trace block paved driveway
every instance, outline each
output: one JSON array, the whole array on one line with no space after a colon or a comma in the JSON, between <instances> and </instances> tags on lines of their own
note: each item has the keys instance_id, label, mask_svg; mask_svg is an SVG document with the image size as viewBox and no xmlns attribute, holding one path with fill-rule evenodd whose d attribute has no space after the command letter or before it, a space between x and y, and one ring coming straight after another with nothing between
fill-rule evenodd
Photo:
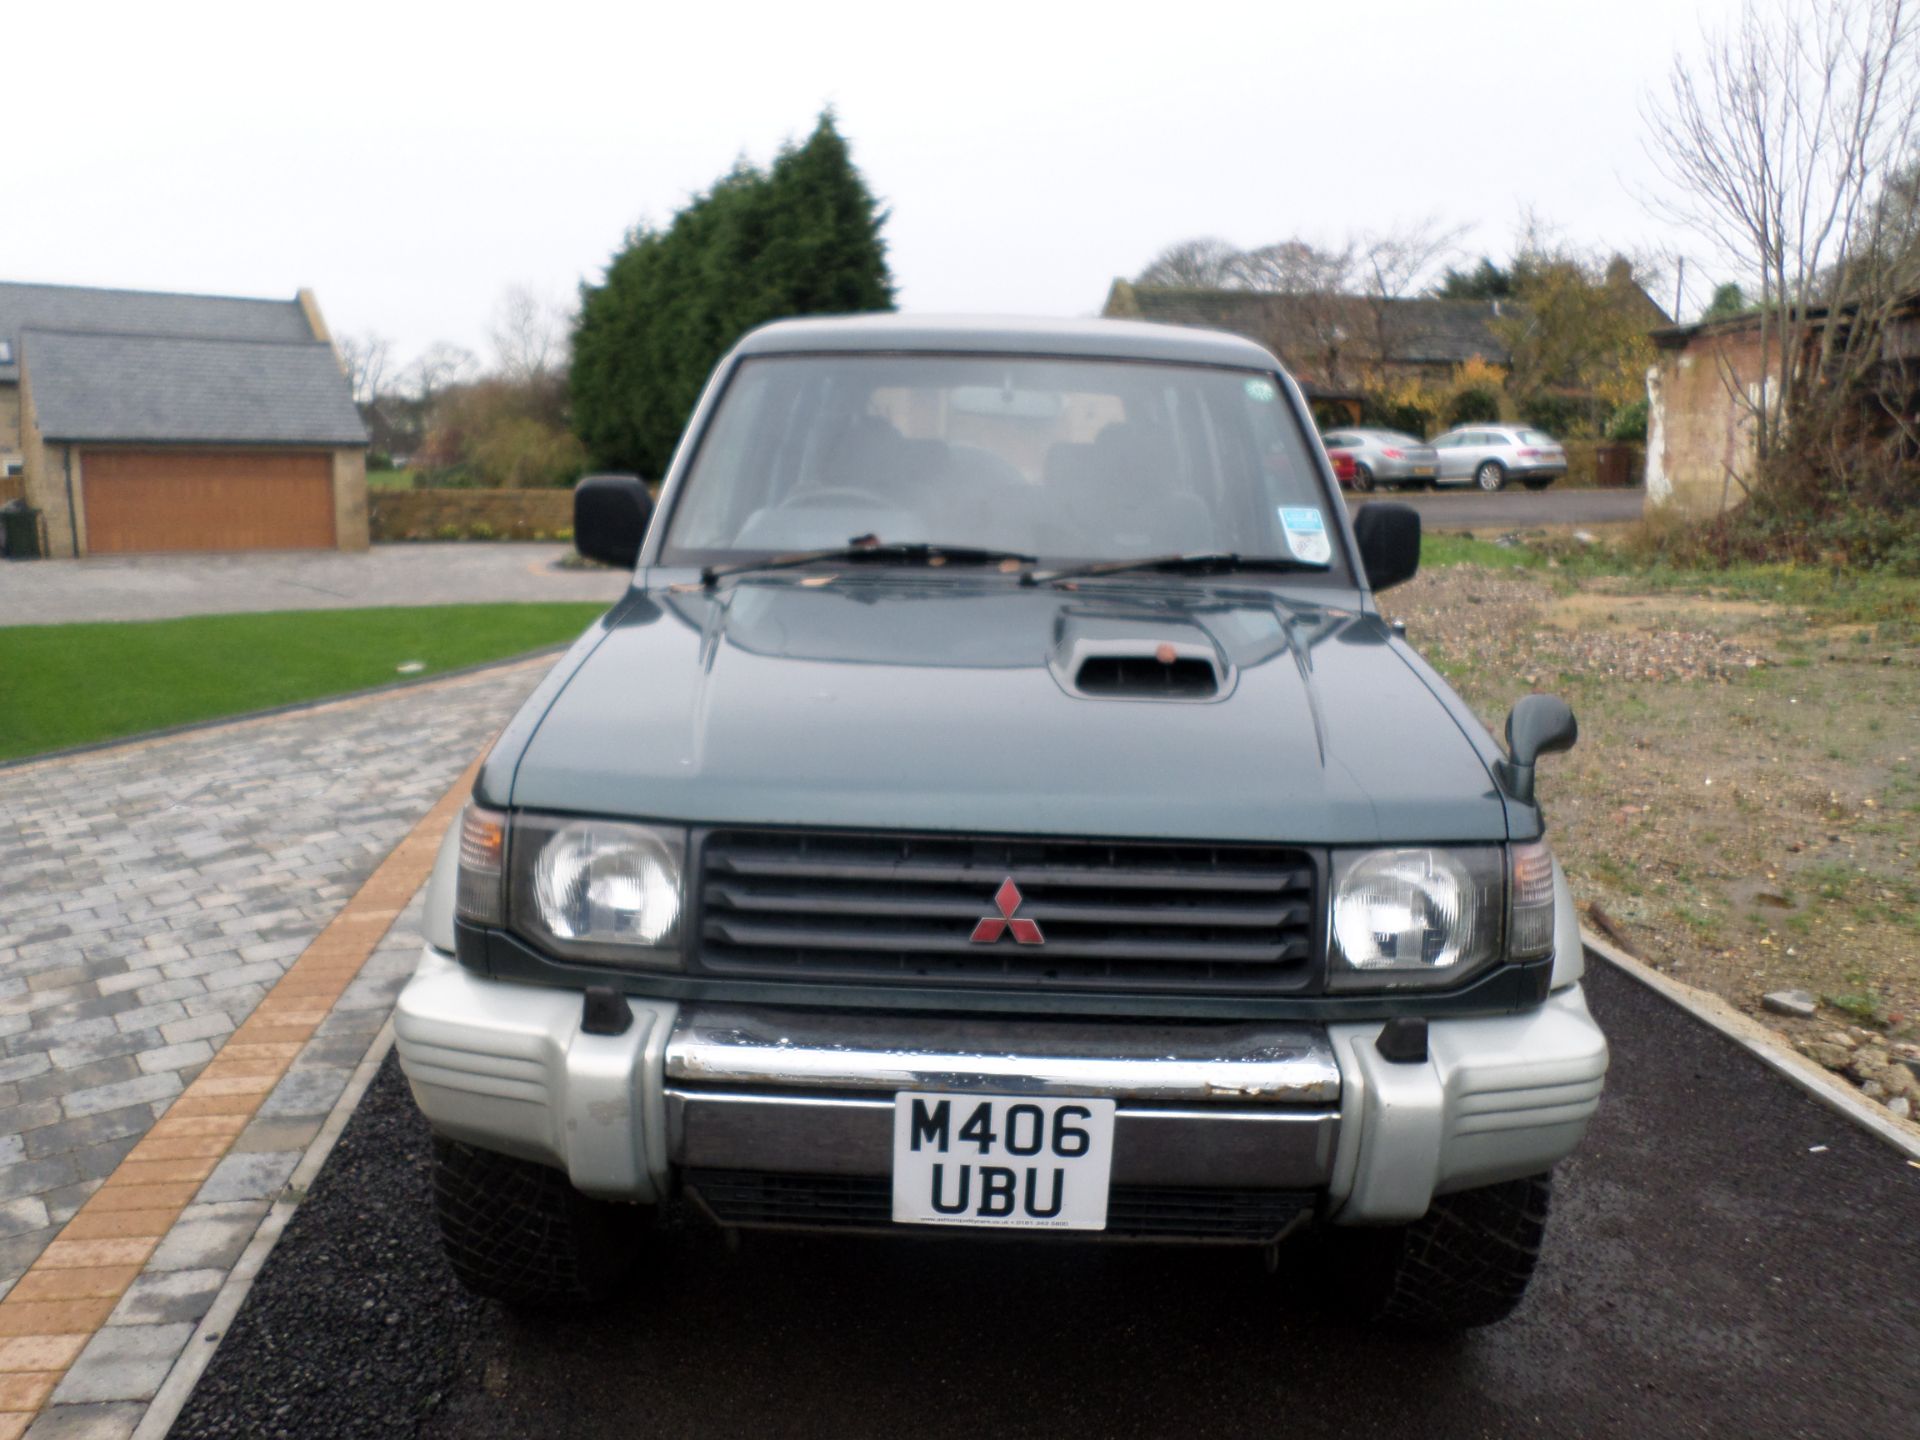
<instances>
[{"instance_id":1,"label":"block paved driveway","mask_svg":"<svg viewBox=\"0 0 1920 1440\"><path fill-rule=\"evenodd\" d=\"M0 562L0 626L169 618L201 614L510 601L595 601L610 604L627 586L624 570L559 570L554 563L573 552L568 545L511 543L381 544L364 553L321 552L87 557L79 560Z\"/></svg>"},{"instance_id":2,"label":"block paved driveway","mask_svg":"<svg viewBox=\"0 0 1920 1440\"><path fill-rule=\"evenodd\" d=\"M537 683L548 662L538 661L366 699L0 773L0 1147L0 1292L3 1296L385 855L431 807ZM355 982L379 991L368 1009L344 1004L303 1054L301 1092L261 1111L235 1150L284 1154L315 1134L411 963L403 956ZM225 1194L203 1193L207 1219L221 1218Z\"/></svg>"}]
</instances>

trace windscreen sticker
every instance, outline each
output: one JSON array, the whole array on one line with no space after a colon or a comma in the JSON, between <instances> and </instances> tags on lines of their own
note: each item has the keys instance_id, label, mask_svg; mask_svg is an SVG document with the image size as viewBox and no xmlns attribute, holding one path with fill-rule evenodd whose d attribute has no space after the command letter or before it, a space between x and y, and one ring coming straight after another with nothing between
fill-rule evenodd
<instances>
[{"instance_id":1,"label":"windscreen sticker","mask_svg":"<svg viewBox=\"0 0 1920 1440\"><path fill-rule=\"evenodd\" d=\"M1327 534L1323 515L1318 509L1309 507L1279 507L1278 513L1288 545L1296 558L1311 563L1327 563L1331 557L1330 539Z\"/></svg>"},{"instance_id":2,"label":"windscreen sticker","mask_svg":"<svg viewBox=\"0 0 1920 1440\"><path fill-rule=\"evenodd\" d=\"M1244 391L1250 399L1258 403L1272 403L1278 395L1275 386L1269 381L1258 377L1247 379L1244 383Z\"/></svg>"}]
</instances>

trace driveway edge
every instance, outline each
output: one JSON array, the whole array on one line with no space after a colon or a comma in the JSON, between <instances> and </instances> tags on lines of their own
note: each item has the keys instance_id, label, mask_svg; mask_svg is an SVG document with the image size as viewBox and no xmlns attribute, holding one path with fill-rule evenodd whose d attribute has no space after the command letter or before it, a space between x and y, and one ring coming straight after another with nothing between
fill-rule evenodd
<instances>
[{"instance_id":1,"label":"driveway edge","mask_svg":"<svg viewBox=\"0 0 1920 1440\"><path fill-rule=\"evenodd\" d=\"M1583 947L1751 1053L1778 1074L1842 1116L1891 1145L1913 1163L1920 1166L1920 1127L1900 1120L1813 1061L1790 1047L1774 1032L1719 997L1673 979L1620 950L1583 926L1581 932Z\"/></svg>"},{"instance_id":2,"label":"driveway edge","mask_svg":"<svg viewBox=\"0 0 1920 1440\"><path fill-rule=\"evenodd\" d=\"M308 1145L282 1196L272 1204L139 1422L129 1440L164 1440L209 1364L251 1290L258 1275L394 1044L394 1027L390 1016L365 1054L314 1140Z\"/></svg>"}]
</instances>

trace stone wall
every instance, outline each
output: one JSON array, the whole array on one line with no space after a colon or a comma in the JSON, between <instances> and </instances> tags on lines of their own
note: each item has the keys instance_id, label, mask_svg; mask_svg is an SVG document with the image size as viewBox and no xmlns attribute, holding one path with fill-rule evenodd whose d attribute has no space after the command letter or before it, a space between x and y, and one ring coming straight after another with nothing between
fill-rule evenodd
<instances>
[{"instance_id":1,"label":"stone wall","mask_svg":"<svg viewBox=\"0 0 1920 1440\"><path fill-rule=\"evenodd\" d=\"M449 488L400 491L369 491L367 501L369 528L373 541L457 539L570 539L573 520L573 497L571 489L490 490Z\"/></svg>"}]
</instances>

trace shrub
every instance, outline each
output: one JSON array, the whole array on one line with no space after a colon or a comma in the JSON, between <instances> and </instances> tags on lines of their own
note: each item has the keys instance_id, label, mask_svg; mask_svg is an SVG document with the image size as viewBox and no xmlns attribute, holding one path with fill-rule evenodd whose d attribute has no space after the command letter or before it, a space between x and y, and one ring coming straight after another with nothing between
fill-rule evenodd
<instances>
[{"instance_id":1,"label":"shrub","mask_svg":"<svg viewBox=\"0 0 1920 1440\"><path fill-rule=\"evenodd\" d=\"M1519 408L1521 419L1527 424L1561 438L1589 438L1599 433L1601 416L1604 412L1603 404L1591 396L1550 392L1541 392L1521 401Z\"/></svg>"},{"instance_id":2,"label":"shrub","mask_svg":"<svg viewBox=\"0 0 1920 1440\"><path fill-rule=\"evenodd\" d=\"M1446 423L1451 426L1495 421L1499 419L1500 404L1498 391L1490 387L1475 385L1455 392L1448 400L1445 412Z\"/></svg>"},{"instance_id":3,"label":"shrub","mask_svg":"<svg viewBox=\"0 0 1920 1440\"><path fill-rule=\"evenodd\" d=\"M1647 436L1649 408L1647 401L1643 399L1624 404L1615 410L1607 425L1605 439L1617 443L1645 443Z\"/></svg>"}]
</instances>

